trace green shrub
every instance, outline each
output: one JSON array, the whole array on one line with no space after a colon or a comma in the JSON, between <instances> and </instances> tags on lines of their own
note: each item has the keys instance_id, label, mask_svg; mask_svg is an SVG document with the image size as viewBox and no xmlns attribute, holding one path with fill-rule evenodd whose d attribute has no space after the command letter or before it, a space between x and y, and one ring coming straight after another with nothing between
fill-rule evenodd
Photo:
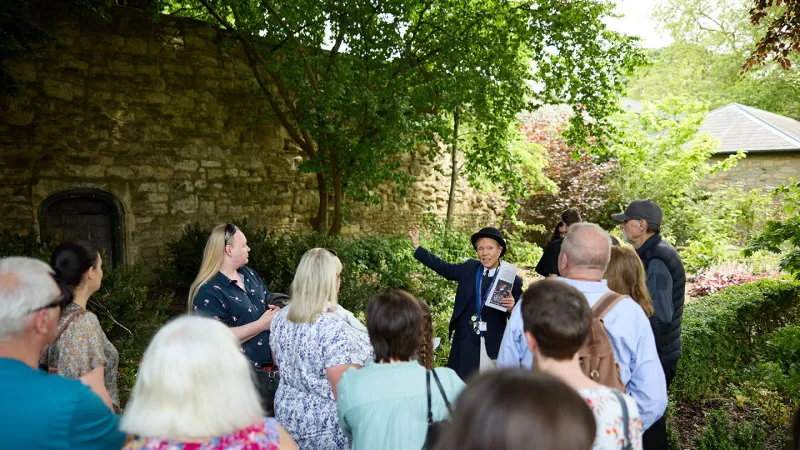
<instances>
[{"instance_id":1,"label":"green shrub","mask_svg":"<svg viewBox=\"0 0 800 450\"><path fill-rule=\"evenodd\" d=\"M731 287L719 293L704 297L687 304L683 317L683 355L680 361L673 392L684 399L696 399L717 395L728 382L754 359L758 347L756 338L797 319L800 315L800 283L783 279L763 279L752 283Z\"/></svg>"},{"instance_id":2,"label":"green shrub","mask_svg":"<svg viewBox=\"0 0 800 450\"><path fill-rule=\"evenodd\" d=\"M727 417L726 411L721 410L711 411L708 424L702 435L694 439L694 444L698 450L760 450L765 448L764 440L767 434L761 429L753 423L732 424Z\"/></svg>"},{"instance_id":3,"label":"green shrub","mask_svg":"<svg viewBox=\"0 0 800 450\"><path fill-rule=\"evenodd\" d=\"M25 256L43 260L49 264L51 255L53 251L59 244L55 237L50 235L39 236L34 233L18 234L5 230L0 232L0 258L11 256Z\"/></svg>"},{"instance_id":4,"label":"green shrub","mask_svg":"<svg viewBox=\"0 0 800 450\"><path fill-rule=\"evenodd\" d=\"M281 235L269 232L262 228L253 228L244 220L236 222L247 238L251 250L248 265L258 272L271 291L290 294L290 288L296 267L304 253L311 248L320 247L335 250L343 265L339 303L361 318L368 301L384 289L403 288L430 305L434 321L435 334L442 339L437 354L438 364L445 362L449 354L450 344L447 331L457 284L444 279L415 260L410 242L405 236L399 237L370 236L354 238L335 237L309 232ZM160 286L169 289L175 293L175 311L184 311L189 288L196 275L202 260L202 254L210 230L203 230L196 223L186 227L178 240L166 244L169 250L168 257L159 273ZM442 221L431 215L423 224L420 244L447 262L461 262L476 255L470 241L471 233L446 229ZM509 235L506 259L520 267L534 266L541 255L541 248Z\"/></svg>"}]
</instances>

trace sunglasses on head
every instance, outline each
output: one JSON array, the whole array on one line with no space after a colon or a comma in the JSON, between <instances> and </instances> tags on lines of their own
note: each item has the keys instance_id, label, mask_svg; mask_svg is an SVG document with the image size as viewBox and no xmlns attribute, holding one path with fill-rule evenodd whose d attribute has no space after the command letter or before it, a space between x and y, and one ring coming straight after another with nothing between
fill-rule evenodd
<instances>
[{"instance_id":1,"label":"sunglasses on head","mask_svg":"<svg viewBox=\"0 0 800 450\"><path fill-rule=\"evenodd\" d=\"M330 253L334 256L337 256L337 251L333 249L328 248L324 248L324 250L328 251Z\"/></svg>"},{"instance_id":2,"label":"sunglasses on head","mask_svg":"<svg viewBox=\"0 0 800 450\"><path fill-rule=\"evenodd\" d=\"M224 242L227 245L230 240L236 232L238 230L237 226L231 223L226 223L225 227Z\"/></svg>"}]
</instances>

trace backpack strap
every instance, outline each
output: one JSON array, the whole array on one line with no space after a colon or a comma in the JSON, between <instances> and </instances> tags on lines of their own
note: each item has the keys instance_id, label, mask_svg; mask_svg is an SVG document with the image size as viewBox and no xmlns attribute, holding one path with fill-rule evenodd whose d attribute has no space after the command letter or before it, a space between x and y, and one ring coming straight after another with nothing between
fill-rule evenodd
<instances>
[{"instance_id":1,"label":"backpack strap","mask_svg":"<svg viewBox=\"0 0 800 450\"><path fill-rule=\"evenodd\" d=\"M592 308L593 314L593 318L597 319L601 319L620 301L627 296L625 296L613 291L609 291L600 298L595 304Z\"/></svg>"},{"instance_id":2,"label":"backpack strap","mask_svg":"<svg viewBox=\"0 0 800 450\"><path fill-rule=\"evenodd\" d=\"M55 343L73 320L77 317L85 313L87 311L81 307L79 310L72 313L67 319L62 327L58 331L56 336L50 344L43 350L42 355L43 356L47 354L49 350Z\"/></svg>"}]
</instances>

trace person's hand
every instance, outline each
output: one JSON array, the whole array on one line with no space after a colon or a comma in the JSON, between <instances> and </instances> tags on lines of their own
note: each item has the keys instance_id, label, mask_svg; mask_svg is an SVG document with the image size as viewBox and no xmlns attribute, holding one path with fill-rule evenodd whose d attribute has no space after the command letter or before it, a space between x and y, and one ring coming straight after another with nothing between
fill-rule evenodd
<instances>
[{"instance_id":1,"label":"person's hand","mask_svg":"<svg viewBox=\"0 0 800 450\"><path fill-rule=\"evenodd\" d=\"M506 308L507 312L509 312L514 308L515 302L514 298L513 297L509 291L501 301L501 305Z\"/></svg>"},{"instance_id":2,"label":"person's hand","mask_svg":"<svg viewBox=\"0 0 800 450\"><path fill-rule=\"evenodd\" d=\"M262 325L262 329L265 331L269 330L272 322L274 318L280 310L280 308L274 305L268 305L268 310L258 319Z\"/></svg>"},{"instance_id":3,"label":"person's hand","mask_svg":"<svg viewBox=\"0 0 800 450\"><path fill-rule=\"evenodd\" d=\"M408 232L407 237L411 240L412 246L415 250L419 247L419 230L417 226L415 226Z\"/></svg>"}]
</instances>

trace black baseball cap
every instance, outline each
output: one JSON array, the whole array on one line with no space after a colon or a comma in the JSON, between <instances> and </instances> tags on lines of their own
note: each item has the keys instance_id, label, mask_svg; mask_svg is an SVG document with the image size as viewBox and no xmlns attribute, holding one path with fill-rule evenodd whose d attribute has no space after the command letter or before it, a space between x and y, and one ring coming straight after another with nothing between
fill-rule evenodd
<instances>
[{"instance_id":1,"label":"black baseball cap","mask_svg":"<svg viewBox=\"0 0 800 450\"><path fill-rule=\"evenodd\" d=\"M631 202L622 214L612 214L611 218L618 221L635 220L645 220L647 223L660 225L662 222L662 210L656 203L649 199L640 199Z\"/></svg>"}]
</instances>

